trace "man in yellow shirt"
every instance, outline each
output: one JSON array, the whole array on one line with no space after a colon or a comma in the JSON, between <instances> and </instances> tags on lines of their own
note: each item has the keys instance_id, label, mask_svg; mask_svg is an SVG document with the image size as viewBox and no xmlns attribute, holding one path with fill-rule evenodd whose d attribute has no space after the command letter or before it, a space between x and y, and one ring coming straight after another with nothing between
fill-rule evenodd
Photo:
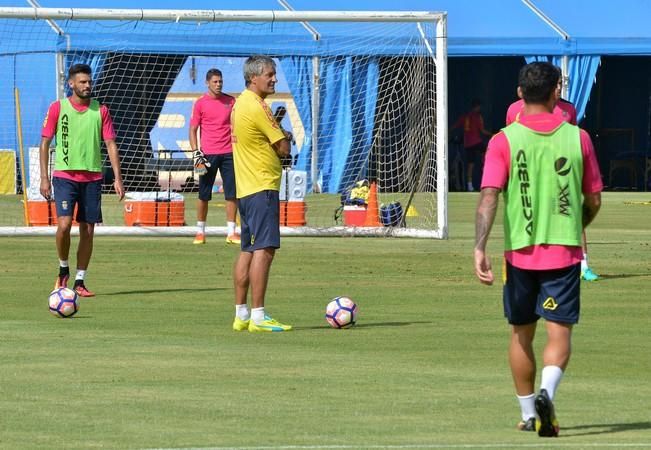
<instances>
[{"instance_id":1,"label":"man in yellow shirt","mask_svg":"<svg viewBox=\"0 0 651 450\"><path fill-rule=\"evenodd\" d=\"M238 205L241 221L241 251L233 270L236 315L233 324L234 331L265 332L281 332L291 330L291 326L280 323L265 313L264 302L270 269L276 249L280 247L279 204L279 192L281 180L281 159L290 155L290 142L287 135L279 126L264 99L275 92L276 76L276 63L268 56L252 56L244 63L244 75L246 88L236 100L231 117L233 151ZM251 312L246 305L249 287L251 291Z\"/></svg>"}]
</instances>

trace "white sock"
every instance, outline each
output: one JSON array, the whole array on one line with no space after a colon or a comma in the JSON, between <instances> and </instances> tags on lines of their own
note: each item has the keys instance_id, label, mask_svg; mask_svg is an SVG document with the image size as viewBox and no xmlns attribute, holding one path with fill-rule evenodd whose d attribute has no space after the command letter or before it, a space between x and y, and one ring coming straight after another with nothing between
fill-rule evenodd
<instances>
[{"instance_id":1,"label":"white sock","mask_svg":"<svg viewBox=\"0 0 651 450\"><path fill-rule=\"evenodd\" d=\"M540 388L546 390L549 396L550 400L553 400L556 391L563 375L561 367L551 365L543 367L542 371L541 382Z\"/></svg>"},{"instance_id":2,"label":"white sock","mask_svg":"<svg viewBox=\"0 0 651 450\"><path fill-rule=\"evenodd\" d=\"M69 267L69 264L68 260L63 260L59 259L59 266L62 267Z\"/></svg>"},{"instance_id":3,"label":"white sock","mask_svg":"<svg viewBox=\"0 0 651 450\"><path fill-rule=\"evenodd\" d=\"M86 272L86 270L82 270L78 269L76 275L75 280L82 280L82 282L85 278Z\"/></svg>"},{"instance_id":4,"label":"white sock","mask_svg":"<svg viewBox=\"0 0 651 450\"><path fill-rule=\"evenodd\" d=\"M251 319L255 324L259 324L263 322L265 317L265 311L264 307L259 307L261 308L252 308L251 311Z\"/></svg>"},{"instance_id":5,"label":"white sock","mask_svg":"<svg viewBox=\"0 0 651 450\"><path fill-rule=\"evenodd\" d=\"M535 393L530 394L525 396L521 396L517 395L521 410L521 414L522 420L526 422L527 420L536 415L535 408Z\"/></svg>"},{"instance_id":6,"label":"white sock","mask_svg":"<svg viewBox=\"0 0 651 450\"><path fill-rule=\"evenodd\" d=\"M237 223L228 221L227 224L227 234L230 235L234 234L236 229L236 224Z\"/></svg>"},{"instance_id":7,"label":"white sock","mask_svg":"<svg viewBox=\"0 0 651 450\"><path fill-rule=\"evenodd\" d=\"M588 267L588 255L585 253L583 253L583 258L581 261L581 270L582 272L586 270Z\"/></svg>"},{"instance_id":8,"label":"white sock","mask_svg":"<svg viewBox=\"0 0 651 450\"><path fill-rule=\"evenodd\" d=\"M250 312L249 312L247 304L236 304L235 307L236 313L236 317L243 321L248 321L250 318Z\"/></svg>"},{"instance_id":9,"label":"white sock","mask_svg":"<svg viewBox=\"0 0 651 450\"><path fill-rule=\"evenodd\" d=\"M200 233L205 234L205 228L206 222L204 221L197 221L197 226L199 234Z\"/></svg>"}]
</instances>

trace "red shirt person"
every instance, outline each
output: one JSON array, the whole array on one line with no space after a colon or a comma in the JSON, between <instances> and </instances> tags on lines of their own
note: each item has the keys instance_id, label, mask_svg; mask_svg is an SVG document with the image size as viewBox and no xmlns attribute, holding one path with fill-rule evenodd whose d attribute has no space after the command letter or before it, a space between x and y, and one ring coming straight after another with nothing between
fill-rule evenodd
<instances>
[{"instance_id":1,"label":"red shirt person","mask_svg":"<svg viewBox=\"0 0 651 450\"><path fill-rule=\"evenodd\" d=\"M485 129L483 118L481 114L481 101L475 98L471 103L471 110L462 116L453 124L451 128L463 128L464 151L464 157L466 161L466 179L468 191L474 191L474 187L473 182L475 166L481 167L483 160L485 147L482 135L491 136L492 134Z\"/></svg>"}]
</instances>

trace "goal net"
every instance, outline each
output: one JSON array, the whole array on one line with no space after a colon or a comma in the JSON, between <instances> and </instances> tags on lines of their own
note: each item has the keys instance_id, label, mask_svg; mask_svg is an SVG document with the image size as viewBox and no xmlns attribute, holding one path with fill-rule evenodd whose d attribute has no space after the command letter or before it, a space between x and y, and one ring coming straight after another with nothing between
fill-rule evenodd
<instances>
[{"instance_id":1,"label":"goal net","mask_svg":"<svg viewBox=\"0 0 651 450\"><path fill-rule=\"evenodd\" d=\"M0 228L13 233L52 232L34 226L55 224L54 208L40 196L38 152L42 126L50 103L70 95L65 76L71 64L86 63L93 69L93 97L109 107L117 138L128 201L119 204L112 192L113 174L104 148L104 190L103 203L104 233L193 234L199 177L193 170L189 139L189 120L194 102L206 91L205 74L211 68L221 69L224 80L223 92L236 98L245 88L242 72L244 59L253 54L269 55L276 61L278 74L276 93L264 99L282 119L281 126L293 134L291 166L284 171L281 192L281 230L284 235L384 235L447 238L447 62L445 13L382 12L123 10L32 8L0 8L0 62L7 75L0 82L0 157L5 150L9 158L0 158L0 187L8 185L0 199ZM225 232L220 181L217 177L208 223L208 234ZM154 203L157 217L127 217Z\"/></svg>"}]
</instances>

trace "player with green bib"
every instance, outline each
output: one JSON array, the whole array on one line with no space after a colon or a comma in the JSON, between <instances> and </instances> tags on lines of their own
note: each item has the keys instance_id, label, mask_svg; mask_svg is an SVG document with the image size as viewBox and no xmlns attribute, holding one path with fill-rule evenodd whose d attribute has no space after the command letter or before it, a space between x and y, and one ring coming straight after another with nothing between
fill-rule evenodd
<instances>
[{"instance_id":1,"label":"player with green bib","mask_svg":"<svg viewBox=\"0 0 651 450\"><path fill-rule=\"evenodd\" d=\"M57 215L56 243L59 260L59 269L54 288L67 287L70 272L69 265L70 236L73 214L76 208L76 220L79 224L79 241L77 253L77 271L73 289L82 297L91 297L96 295L85 287L85 276L92 255L95 224L102 222L101 208L102 170L101 141L105 141L114 176L114 188L121 201L124 195L118 150L115 141L115 132L108 108L91 97L91 68L85 64L75 64L69 68L68 84L72 92L71 96L51 104L43 126L40 148L40 192L47 199L54 198ZM50 143L56 136L56 149L52 182L49 176Z\"/></svg>"},{"instance_id":2,"label":"player with green bib","mask_svg":"<svg viewBox=\"0 0 651 450\"><path fill-rule=\"evenodd\" d=\"M491 139L486 156L479 203L476 216L475 273L483 284L492 285L494 278L486 246L497 209L500 191L504 200L504 242L503 297L504 313L512 329L509 350L509 361L521 412L520 431L537 431L540 437L558 437L559 425L552 400L570 359L572 327L579 321L580 305L580 271L582 255L581 236L583 229L594 219L601 205L602 182L596 157L589 134L552 113L558 98L559 72L553 64L538 62L524 66L519 73L519 84L525 104L522 116ZM532 346L538 319L544 318L547 338L543 354L543 366L539 391L535 392L536 360Z\"/></svg>"}]
</instances>

